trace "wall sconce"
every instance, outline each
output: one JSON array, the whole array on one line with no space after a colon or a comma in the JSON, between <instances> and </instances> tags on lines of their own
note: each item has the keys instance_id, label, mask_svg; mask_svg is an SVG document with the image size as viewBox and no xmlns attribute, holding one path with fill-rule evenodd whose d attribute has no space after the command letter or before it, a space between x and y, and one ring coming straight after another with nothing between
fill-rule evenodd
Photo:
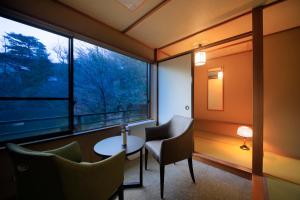
<instances>
[{"instance_id":1,"label":"wall sconce","mask_svg":"<svg viewBox=\"0 0 300 200\"><path fill-rule=\"evenodd\" d=\"M195 66L200 66L206 64L206 52L201 51L197 51L196 53L195 51L194 59L195 57L194 62Z\"/></svg>"},{"instance_id":2,"label":"wall sconce","mask_svg":"<svg viewBox=\"0 0 300 200\"><path fill-rule=\"evenodd\" d=\"M246 140L247 138L251 138L253 136L253 132L251 128L246 126L240 126L237 130L237 135L241 136L242 138L243 136L244 141L243 145L240 146L240 148L244 150L248 150L250 149L246 144Z\"/></svg>"},{"instance_id":3,"label":"wall sconce","mask_svg":"<svg viewBox=\"0 0 300 200\"><path fill-rule=\"evenodd\" d=\"M219 80L223 79L223 71L219 71L217 77L218 75L218 79L221 79Z\"/></svg>"}]
</instances>

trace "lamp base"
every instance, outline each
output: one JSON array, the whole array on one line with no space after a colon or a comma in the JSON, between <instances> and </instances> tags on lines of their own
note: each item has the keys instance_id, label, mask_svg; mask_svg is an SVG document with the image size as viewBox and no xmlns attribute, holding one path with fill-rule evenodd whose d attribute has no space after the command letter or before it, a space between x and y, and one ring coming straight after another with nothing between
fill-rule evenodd
<instances>
[{"instance_id":1,"label":"lamp base","mask_svg":"<svg viewBox=\"0 0 300 200\"><path fill-rule=\"evenodd\" d=\"M243 150L250 150L250 148L245 144L244 144L239 147Z\"/></svg>"}]
</instances>

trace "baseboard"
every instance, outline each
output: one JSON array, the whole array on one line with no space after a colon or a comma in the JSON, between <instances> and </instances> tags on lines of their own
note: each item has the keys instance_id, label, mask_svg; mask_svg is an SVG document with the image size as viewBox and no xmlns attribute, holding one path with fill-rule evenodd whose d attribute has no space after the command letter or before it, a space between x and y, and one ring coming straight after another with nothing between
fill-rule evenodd
<instances>
[{"instance_id":1,"label":"baseboard","mask_svg":"<svg viewBox=\"0 0 300 200\"><path fill-rule=\"evenodd\" d=\"M220 160L204 154L198 153L193 153L193 159L198 160L205 163L221 169L229 172L244 178L251 180L252 178L252 170L248 168L237 165L226 161Z\"/></svg>"}]
</instances>

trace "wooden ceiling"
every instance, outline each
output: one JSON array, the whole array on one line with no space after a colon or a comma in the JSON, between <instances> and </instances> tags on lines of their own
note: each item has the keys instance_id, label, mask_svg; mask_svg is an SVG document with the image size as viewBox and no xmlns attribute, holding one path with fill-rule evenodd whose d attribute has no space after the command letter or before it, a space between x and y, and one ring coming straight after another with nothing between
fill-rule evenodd
<instances>
[{"instance_id":1,"label":"wooden ceiling","mask_svg":"<svg viewBox=\"0 0 300 200\"><path fill-rule=\"evenodd\" d=\"M154 49L158 48L164 57L175 55L179 53L193 49L200 44L204 45L247 32L252 31L251 9L257 6L271 4L277 0L222 0L218 1L204 0L144 0L143 4L132 12L116 0L57 0L58 2L87 15L133 38ZM298 26L300 26L300 0L286 0L268 7L264 11L264 34L268 34ZM239 45L245 47L249 48L249 45ZM234 20L228 20L234 18ZM221 24L218 26L214 25Z\"/></svg>"}]
</instances>

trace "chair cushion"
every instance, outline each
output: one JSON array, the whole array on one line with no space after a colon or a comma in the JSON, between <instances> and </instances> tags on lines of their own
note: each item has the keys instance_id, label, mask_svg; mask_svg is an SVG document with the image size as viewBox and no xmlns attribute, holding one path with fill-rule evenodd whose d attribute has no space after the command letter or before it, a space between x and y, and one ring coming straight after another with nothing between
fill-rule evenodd
<instances>
[{"instance_id":1,"label":"chair cushion","mask_svg":"<svg viewBox=\"0 0 300 200\"><path fill-rule=\"evenodd\" d=\"M145 147L146 148L148 149L157 161L160 161L160 159L161 145L163 140L154 140L146 142Z\"/></svg>"}]
</instances>

